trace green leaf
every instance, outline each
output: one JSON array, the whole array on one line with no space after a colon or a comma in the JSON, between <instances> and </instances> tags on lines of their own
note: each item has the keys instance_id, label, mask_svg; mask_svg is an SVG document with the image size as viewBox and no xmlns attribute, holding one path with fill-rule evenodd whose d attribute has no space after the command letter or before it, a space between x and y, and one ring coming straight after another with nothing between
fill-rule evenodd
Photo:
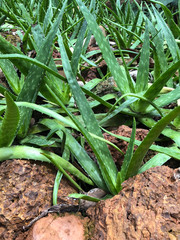
<instances>
[{"instance_id":1,"label":"green leaf","mask_svg":"<svg viewBox=\"0 0 180 240\"><path fill-rule=\"evenodd\" d=\"M157 23L157 24L163 33L165 39L168 45L170 51L174 60L176 60L176 61L180 59L180 50L171 31L170 29L159 13L154 7L155 6L152 6L156 17Z\"/></svg>"},{"instance_id":2,"label":"green leaf","mask_svg":"<svg viewBox=\"0 0 180 240\"><path fill-rule=\"evenodd\" d=\"M56 129L60 130L55 133L62 139L62 131L65 133L66 137L66 143L65 143L68 148L75 157L78 162L83 169L85 170L88 175L92 180L98 187L107 191L107 189L102 177L102 176L97 165L89 156L85 150L67 130L67 129L63 127L60 123L54 120L48 119L43 119L40 123L46 126L51 129Z\"/></svg>"},{"instance_id":3,"label":"green leaf","mask_svg":"<svg viewBox=\"0 0 180 240\"><path fill-rule=\"evenodd\" d=\"M6 147L11 145L16 135L16 133L19 121L20 116L19 114L19 110L18 108L11 97L10 97L8 93L5 93L6 100L7 106L3 120L1 125L0 132L0 147Z\"/></svg>"},{"instance_id":4,"label":"green leaf","mask_svg":"<svg viewBox=\"0 0 180 240\"><path fill-rule=\"evenodd\" d=\"M101 200L101 199L93 197L83 194L73 193L74 194L69 194L68 197L74 198L81 199L89 201L97 202Z\"/></svg>"},{"instance_id":5,"label":"green leaf","mask_svg":"<svg viewBox=\"0 0 180 240\"><path fill-rule=\"evenodd\" d=\"M23 56L24 56L21 51L14 46L6 40L0 35L0 52L1 52L5 54L19 54ZM24 74L27 75L28 72L30 68L31 64L29 63L18 59L14 60L12 58L11 62Z\"/></svg>"},{"instance_id":6,"label":"green leaf","mask_svg":"<svg viewBox=\"0 0 180 240\"><path fill-rule=\"evenodd\" d=\"M76 75L78 69L78 65L82 50L84 38L87 26L87 25L86 21L84 21L82 26L79 32L75 47L72 55L71 64L73 73Z\"/></svg>"},{"instance_id":7,"label":"green leaf","mask_svg":"<svg viewBox=\"0 0 180 240\"><path fill-rule=\"evenodd\" d=\"M36 66L32 65L26 78L26 80L20 93L17 99L17 101L25 101L34 103L36 101L37 95L39 91L40 85L44 76L45 70ZM62 18L63 12L64 11L61 11L57 19L53 25L52 28L48 34L46 38L42 44L40 50L38 51L36 59L47 65L49 61L50 49L55 36L59 26L59 24ZM32 113L31 109L22 108L21 111L21 121L20 128L18 134L21 138L25 136L26 136L29 126ZM65 3L66 5L66 0Z\"/></svg>"},{"instance_id":8,"label":"green leaf","mask_svg":"<svg viewBox=\"0 0 180 240\"><path fill-rule=\"evenodd\" d=\"M34 145L40 147L45 147L53 145L55 143L55 139L53 139L47 140L45 136L35 135L28 135L28 136L23 139L22 139L20 143L23 145L26 144L26 145L29 144Z\"/></svg>"},{"instance_id":9,"label":"green leaf","mask_svg":"<svg viewBox=\"0 0 180 240\"><path fill-rule=\"evenodd\" d=\"M178 160L180 160L180 151L177 146L176 148L174 147L164 147L156 145L152 145L148 148L150 149L157 152L165 154L169 156ZM130 138L129 138L122 136L117 135L110 132L105 129L103 129L104 131L113 136L124 141L130 142ZM141 141L135 140L134 144L138 146L143 142Z\"/></svg>"},{"instance_id":10,"label":"green leaf","mask_svg":"<svg viewBox=\"0 0 180 240\"><path fill-rule=\"evenodd\" d=\"M179 61L175 63L170 67L168 68L166 72L162 73L158 79L150 86L146 92L145 91L144 97L151 101L153 101L157 96L160 92L163 87L164 87L166 83L180 67L180 59ZM139 102L139 108L141 108L141 112L144 112L145 110L149 105L147 102L141 101L143 102Z\"/></svg>"},{"instance_id":11,"label":"green leaf","mask_svg":"<svg viewBox=\"0 0 180 240\"><path fill-rule=\"evenodd\" d=\"M57 205L58 203L57 204L58 192L60 183L63 175L62 172L61 173L58 169L54 183L53 192L53 205ZM69 149L65 144L63 147L62 153L63 151L62 155L62 159L63 158L68 161L70 160L70 151ZM66 140L64 136L62 141L64 142L64 145L66 141ZM65 136L65 134L63 135Z\"/></svg>"},{"instance_id":12,"label":"green leaf","mask_svg":"<svg viewBox=\"0 0 180 240\"><path fill-rule=\"evenodd\" d=\"M132 156L133 154L134 146L136 131L136 122L134 117L133 122L133 126L130 140L126 153L125 158L124 158L120 173L121 177L121 184L126 178L127 172L129 168L129 166L131 163Z\"/></svg>"},{"instance_id":13,"label":"green leaf","mask_svg":"<svg viewBox=\"0 0 180 240\"><path fill-rule=\"evenodd\" d=\"M129 92L131 92L130 91L127 78L123 71L121 69L110 47L98 25L92 14L90 13L84 4L81 0L76 0L87 22L89 27L93 33L94 36L98 44L98 45L102 52L104 58L119 88L122 93L123 94Z\"/></svg>"},{"instance_id":14,"label":"green leaf","mask_svg":"<svg viewBox=\"0 0 180 240\"><path fill-rule=\"evenodd\" d=\"M138 174L143 172L153 167L160 166L161 166L171 158L170 156L160 153L158 154L157 154L147 162L138 170Z\"/></svg>"},{"instance_id":15,"label":"green leaf","mask_svg":"<svg viewBox=\"0 0 180 240\"><path fill-rule=\"evenodd\" d=\"M133 176L137 174L143 160L143 159L149 148L152 144L157 138L161 133L166 126L175 118L180 114L180 106L178 107L177 107L164 117L156 123L142 142L135 152L132 158L131 163L128 170L126 177L126 179Z\"/></svg>"},{"instance_id":16,"label":"green leaf","mask_svg":"<svg viewBox=\"0 0 180 240\"><path fill-rule=\"evenodd\" d=\"M63 174L62 172L58 170L56 176L54 183L53 192L53 205L57 205L58 203L57 204L58 192L59 187Z\"/></svg>"},{"instance_id":17,"label":"green leaf","mask_svg":"<svg viewBox=\"0 0 180 240\"><path fill-rule=\"evenodd\" d=\"M166 106L171 103L179 99L180 99L180 86L178 87L172 91L168 93L164 94L163 94L158 98L154 100L154 102L158 107L162 107ZM147 112L149 112L153 110L153 107L151 106L147 108Z\"/></svg>"},{"instance_id":18,"label":"green leaf","mask_svg":"<svg viewBox=\"0 0 180 240\"><path fill-rule=\"evenodd\" d=\"M145 32L144 41L141 54L140 61L139 65L138 70L136 81L136 83L135 87L136 93L143 92L141 91L147 90L148 86L149 68L149 64L150 48L149 35L148 26L146 23L146 28Z\"/></svg>"},{"instance_id":19,"label":"green leaf","mask_svg":"<svg viewBox=\"0 0 180 240\"><path fill-rule=\"evenodd\" d=\"M43 69L49 73L50 73L54 76L66 82L66 79L60 75L57 71L57 69L51 68L44 64L40 61L36 59L31 58L21 54L0 54L0 59L8 59L12 62L13 58L14 59L16 60L14 61L21 60L21 62L23 62L22 60L25 60L25 62L28 62L34 65Z\"/></svg>"},{"instance_id":20,"label":"green leaf","mask_svg":"<svg viewBox=\"0 0 180 240\"><path fill-rule=\"evenodd\" d=\"M172 139L177 145L178 146L180 147L180 139L179 135L180 137L179 131L173 129L169 127L167 127L160 133L163 135L167 137ZM140 122L141 122L146 126L150 128L152 128L156 123L156 121L154 119L150 118L138 118ZM176 156L175 158L177 158Z\"/></svg>"},{"instance_id":21,"label":"green leaf","mask_svg":"<svg viewBox=\"0 0 180 240\"><path fill-rule=\"evenodd\" d=\"M76 78L72 70L63 42L61 35L58 32L58 41L60 48L63 66L64 71L65 73L72 92L75 99L78 107L80 111L85 124L87 129L90 133L93 133L100 137L104 137L103 136L96 119L93 112L88 103L85 96L77 82ZM67 110L65 106L64 107L62 103L59 103L75 123L80 130L85 136L86 137L88 142L93 150L98 160L98 161L102 175L110 192L116 194L117 192L115 188L115 182L117 171L116 167L108 148L106 144L103 142L99 140L92 139L92 137L87 133L86 129L83 128Z\"/></svg>"},{"instance_id":22,"label":"green leaf","mask_svg":"<svg viewBox=\"0 0 180 240\"><path fill-rule=\"evenodd\" d=\"M164 11L165 15L167 19L167 23L173 34L175 38L178 38L180 35L180 29L176 23L175 22L173 18L173 15L169 9L162 3L158 1L150 1L157 4L160 4L161 6Z\"/></svg>"},{"instance_id":23,"label":"green leaf","mask_svg":"<svg viewBox=\"0 0 180 240\"><path fill-rule=\"evenodd\" d=\"M10 159L28 159L41 161L46 162L51 162L50 159L45 156L46 155L50 156L56 163L57 167L60 166L64 169L70 173L74 175L78 178L90 185L94 185L92 181L76 168L69 162L61 157L51 152L32 147L24 146L12 146L10 147L4 147L0 148L0 162Z\"/></svg>"},{"instance_id":24,"label":"green leaf","mask_svg":"<svg viewBox=\"0 0 180 240\"><path fill-rule=\"evenodd\" d=\"M70 175L66 173L66 172L63 168L61 164L54 159L53 157L48 154L44 153L41 154L43 155L49 159L59 170L61 172L65 175L65 176L75 187L81 191L82 191L82 189L79 185L79 184L76 183Z\"/></svg>"},{"instance_id":25,"label":"green leaf","mask_svg":"<svg viewBox=\"0 0 180 240\"><path fill-rule=\"evenodd\" d=\"M3 73L4 74L9 85L15 94L18 94L20 91L20 80L16 72L12 63L7 59L0 59L0 68L2 69Z\"/></svg>"}]
</instances>

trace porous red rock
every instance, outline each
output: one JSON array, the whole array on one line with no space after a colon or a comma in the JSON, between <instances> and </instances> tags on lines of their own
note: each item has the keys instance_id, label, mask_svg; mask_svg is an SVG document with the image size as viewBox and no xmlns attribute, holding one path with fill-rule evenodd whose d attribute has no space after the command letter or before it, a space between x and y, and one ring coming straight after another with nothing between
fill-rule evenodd
<instances>
[{"instance_id":1,"label":"porous red rock","mask_svg":"<svg viewBox=\"0 0 180 240\"><path fill-rule=\"evenodd\" d=\"M119 139L107 133L104 133L104 138L114 144L125 154L129 143L125 141ZM132 130L133 129L125 125L121 125L115 130L111 130L111 134L112 133L116 135L122 136L130 138L131 136ZM122 163L124 159L124 156L112 146L110 145L108 145L109 149L114 160L119 170L120 170ZM136 130L136 134L135 139L141 141L145 138L149 131L145 129L137 128ZM152 152L150 149L146 157L149 160L151 158ZM135 146L134 149L135 151L137 148L137 146Z\"/></svg>"},{"instance_id":2,"label":"porous red rock","mask_svg":"<svg viewBox=\"0 0 180 240\"><path fill-rule=\"evenodd\" d=\"M52 206L52 197L54 182L57 170L53 166L53 165L36 161L22 160L8 160L1 163L0 174L0 240L25 240L26 232L22 234L23 226L29 225L29 222L39 215L43 211ZM74 193L75 189L69 185L67 179L62 179L59 191L58 192L58 204L63 203L69 203L71 204L75 202L67 197L70 193Z\"/></svg>"},{"instance_id":3,"label":"porous red rock","mask_svg":"<svg viewBox=\"0 0 180 240\"><path fill-rule=\"evenodd\" d=\"M173 170L165 166L159 167L153 168L124 182L122 191L117 195L110 199L98 203L95 208L88 209L88 216L94 221L95 229L94 236L91 240L152 240L180 240L180 175L177 169Z\"/></svg>"}]
</instances>

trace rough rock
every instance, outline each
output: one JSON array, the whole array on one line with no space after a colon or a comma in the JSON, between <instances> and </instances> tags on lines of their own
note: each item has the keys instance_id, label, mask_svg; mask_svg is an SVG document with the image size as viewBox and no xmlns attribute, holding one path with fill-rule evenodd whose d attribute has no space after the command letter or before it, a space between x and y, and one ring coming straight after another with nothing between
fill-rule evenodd
<instances>
[{"instance_id":1,"label":"rough rock","mask_svg":"<svg viewBox=\"0 0 180 240\"><path fill-rule=\"evenodd\" d=\"M26 160L8 160L1 163L0 174L0 239L3 240L21 239L25 239L26 232L23 235L23 237L20 237L22 230L23 226L27 225L32 220L36 217L43 211L52 206L52 196L54 181L56 174L56 169L50 164L45 163ZM68 194L76 192L68 183L66 179L62 179L59 191L58 192L58 204L63 203L72 203L73 199L68 199Z\"/></svg>"},{"instance_id":2,"label":"rough rock","mask_svg":"<svg viewBox=\"0 0 180 240\"><path fill-rule=\"evenodd\" d=\"M128 143L115 137L108 134L109 133L104 133L104 138L117 146L118 146L121 151L125 154L128 146ZM111 131L112 133L117 135L126 137L130 138L131 136L132 130L133 129L125 125L122 125L116 129ZM110 146L108 146L114 160L119 170L120 170L120 168L124 159L124 156L113 147L109 145ZM135 139L141 141L145 138L149 131L144 129L138 128L136 130L136 135ZM150 149L148 152L149 160L152 153L152 152ZM136 145L134 148L134 152L137 148L137 147Z\"/></svg>"},{"instance_id":3,"label":"rough rock","mask_svg":"<svg viewBox=\"0 0 180 240\"><path fill-rule=\"evenodd\" d=\"M103 133L105 139L114 144L125 154L127 150L128 144L128 142L121 140L107 133ZM108 145L108 147L115 162L118 169L119 170L121 169L122 163L124 159L124 155L123 155L112 146L110 145ZM117 135L126 137L130 138L131 136L132 128L129 127L125 125L122 125L115 129L111 130L108 130L112 133ZM145 138L149 131L144 129L138 128L136 130L136 140L142 141ZM153 157L155 154L155 152L151 150L150 149L145 157L144 161L146 161ZM95 157L89 145L86 145L85 148L86 150L93 159ZM137 148L137 147L136 145L134 148L134 152Z\"/></svg>"},{"instance_id":4,"label":"rough rock","mask_svg":"<svg viewBox=\"0 0 180 240\"><path fill-rule=\"evenodd\" d=\"M49 239L58 240L85 240L85 232L84 225L86 225L88 220L84 218L83 220L80 216L67 214L65 216L59 217L56 215L50 215L47 217L41 219L33 225L33 226L26 239L27 240L51 240Z\"/></svg>"},{"instance_id":5,"label":"rough rock","mask_svg":"<svg viewBox=\"0 0 180 240\"><path fill-rule=\"evenodd\" d=\"M93 240L115 240L119 239L124 240L176 240L180 240L180 170L178 169L173 170L165 166L153 168L141 174L129 179L123 183L123 189L119 194L112 198L98 203L95 208L88 209L88 216L94 221L95 229Z\"/></svg>"}]
</instances>

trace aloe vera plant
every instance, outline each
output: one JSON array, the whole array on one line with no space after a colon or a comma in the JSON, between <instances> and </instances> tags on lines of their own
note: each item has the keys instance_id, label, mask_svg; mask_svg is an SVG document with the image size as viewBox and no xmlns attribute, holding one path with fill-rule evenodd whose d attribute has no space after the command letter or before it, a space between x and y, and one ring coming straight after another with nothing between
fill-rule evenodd
<instances>
[{"instance_id":1,"label":"aloe vera plant","mask_svg":"<svg viewBox=\"0 0 180 240\"><path fill-rule=\"evenodd\" d=\"M102 20L111 36L115 38L116 50L112 49L100 30L98 13L102 13L96 5L101 3L94 1L90 1L89 10L81 0L75 0L67 8L68 0L58 3L54 1L42 1L42 7L38 1L31 1L25 9L27 2L17 1L10 8L4 0L0 8L2 13L24 31L24 36L22 40L25 54L0 36L0 66L11 89L0 86L0 93L5 95L6 103L2 100L0 111L4 111L7 105L6 113L2 122L0 136L0 161L16 158L24 158L52 162L58 169L54 190L54 204L57 204L57 190L63 173L80 191L84 190L65 171L69 172L89 185L96 186L115 196L121 189L121 185L124 180L152 167L161 165L172 157L180 161L179 123L180 107L178 106L171 110L162 108L180 98L180 91L178 74L180 66L180 49L176 38L179 29L168 10L161 4L171 26L167 26L163 18L154 7L147 8L152 19L150 20L143 12L139 5L136 16L130 5L121 5L112 1L114 11L106 8L112 15L111 20L106 17ZM117 116L122 117L126 115L134 117L131 139L123 138L130 143L121 169L119 172L108 149L107 142L103 136L103 131L108 131L102 128L106 122ZM113 76L121 96L113 95L100 97L91 92L91 88L101 81L100 78L86 84L81 74L81 68L85 61L91 66L98 66L89 57L101 52L108 67L108 74ZM78 140L72 136L72 130L80 133L93 150L97 161L92 160ZM141 142L135 140L136 125L137 121L149 127L150 131L146 138ZM61 56L62 67L66 77L61 76L51 54L51 48L55 48L54 41ZM175 141L175 145L168 148L155 145L153 143L161 133ZM33 129L29 129L32 110L49 116L40 120ZM86 53L87 46L92 32L100 49L94 53ZM130 76L129 69L136 58L140 57L136 81ZM142 166L142 161L148 149L156 150L159 154ZM106 113L101 115L101 119L93 112L93 108L101 103L110 110ZM126 64L125 58L141 43L142 48L130 63ZM42 150L42 146L60 147L62 156ZM77 169L70 161L70 153L86 173L86 175ZM13 120L11 133L7 139L6 135L7 121ZM30 49L34 49L37 54L35 60L25 55ZM10 146L18 132L19 146ZM155 58L153 70L149 66L149 56ZM122 59L123 65L119 65L114 53L118 53ZM45 100L45 104L36 104L37 97ZM13 66L18 68L21 73L21 78L19 78ZM50 131L48 136L40 135L43 130ZM150 70L154 78L149 85L149 74ZM87 199L88 197L81 194L71 196ZM85 83L81 88L77 82L77 78ZM86 95L91 96L95 101L88 102ZM171 87L171 91L162 94L166 87ZM115 99L115 103L109 102L108 99ZM160 121L155 121L153 117L159 117ZM134 145L139 145L134 153ZM23 144L32 144L31 148ZM19 122L19 112L22 114ZM78 116L72 113L78 111ZM116 136L122 140L123 136ZM36 26L31 25L37 21ZM23 16L19 13L23 10ZM121 33L116 29L122 29ZM96 201L100 199L89 199ZM115 146L117 150L122 151Z\"/></svg>"},{"instance_id":2,"label":"aloe vera plant","mask_svg":"<svg viewBox=\"0 0 180 240\"><path fill-rule=\"evenodd\" d=\"M134 111L139 119L144 116L150 114L156 116L158 115L156 111L153 111L152 107L153 101L158 108L158 106L162 107L170 103L179 99L179 87L173 91L176 91L171 94L165 94L161 96L157 99L154 99L158 96L165 85L171 78L180 67L180 63L179 56L180 52L179 47L176 42L170 30L162 18L154 8L155 13L154 17L162 28L163 34L161 37L162 44L164 44L164 39L162 39L163 36L167 39L167 42L169 49L174 61L173 61L169 67L166 61L167 68L162 70L158 77L154 80L153 84L149 88L148 84L149 64L150 47L149 36L149 30L153 35L155 31L158 37L158 33L154 26L151 25L150 30L149 27L148 22L146 22L146 29L144 37L144 42L141 54L139 67L136 82L134 82L132 78L129 77L127 72L124 67L120 67L117 62L111 50L109 45L98 26L93 16L88 10L82 1L76 0L88 24L91 29L100 48L102 52L104 58L114 78L121 93L128 95L124 95L125 99L129 99L128 94L135 93L139 99L142 95L143 99L138 100L134 103L129 104L129 111L124 110L126 114L134 115ZM107 116L100 122L102 123L116 115L118 113L122 111L122 107L120 106L118 111L116 106L116 110ZM157 40L155 44L156 50L159 46L158 44L156 48ZM161 58L161 55L158 55L159 62ZM162 113L165 111L161 108ZM163 105L164 98L166 100ZM173 94L176 92L178 94ZM178 143L178 140L175 141Z\"/></svg>"}]
</instances>

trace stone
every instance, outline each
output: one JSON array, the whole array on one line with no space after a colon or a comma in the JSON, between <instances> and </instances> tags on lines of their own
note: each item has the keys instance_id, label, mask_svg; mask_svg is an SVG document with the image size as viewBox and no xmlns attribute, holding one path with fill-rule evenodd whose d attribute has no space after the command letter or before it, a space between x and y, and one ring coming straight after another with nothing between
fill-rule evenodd
<instances>
[{"instance_id":1,"label":"stone","mask_svg":"<svg viewBox=\"0 0 180 240\"><path fill-rule=\"evenodd\" d=\"M69 214L64 215L66 216L59 217L56 215L50 215L47 217L41 219L34 224L29 233L26 239L27 240L51 240L49 239L58 240L85 240L84 230L84 226L83 225L85 221L86 220L82 220L80 216L73 215Z\"/></svg>"},{"instance_id":2,"label":"stone","mask_svg":"<svg viewBox=\"0 0 180 240\"><path fill-rule=\"evenodd\" d=\"M128 146L129 143L125 141L119 139L107 133L103 133L104 138L110 142L114 144L125 154L127 150ZM123 155L112 146L110 145L108 145L108 147L115 163L119 171L120 170L124 159L124 155ZM110 132L116 135L122 136L130 138L131 136L132 130L133 129L125 125L121 125L121 126L109 130ZM149 131L145 129L139 128L136 129L136 134L135 139L141 141L145 138ZM143 161L144 162L145 162L150 159L156 154L154 151L150 150L148 150L148 152L145 157ZM91 158L95 159L94 153L92 151L88 144L84 146L86 150L91 157ZM136 145L134 148L134 152L137 148L137 147Z\"/></svg>"},{"instance_id":3,"label":"stone","mask_svg":"<svg viewBox=\"0 0 180 240\"><path fill-rule=\"evenodd\" d=\"M88 215L94 222L95 230L94 235L90 240L115 240L119 239L124 240L159 240L180 239L180 186L179 171L171 169L166 166L151 168L145 172L127 180L123 184L123 189L119 194L110 199L98 203L95 208L89 208L87 211Z\"/></svg>"},{"instance_id":4,"label":"stone","mask_svg":"<svg viewBox=\"0 0 180 240\"><path fill-rule=\"evenodd\" d=\"M125 154L129 143L125 141L119 139L107 133L104 133L104 138L114 144ZM121 168L121 166L124 159L124 156L118 151L113 147L110 145L108 145L109 149L114 160L119 171ZM118 129L112 130L111 129L111 133L121 136L127 137L130 138L131 136L132 130L133 129L125 125L122 125L117 128ZM141 141L145 138L149 131L145 129L139 128L136 129L136 134L135 139ZM148 161L152 156L152 152L153 151L149 150L147 156L148 154ZM134 151L137 149L137 146L135 144Z\"/></svg>"},{"instance_id":5,"label":"stone","mask_svg":"<svg viewBox=\"0 0 180 240\"><path fill-rule=\"evenodd\" d=\"M10 240L14 239L18 240L25 239L26 233L21 234L24 226L28 225L35 217L39 216L39 214L48 208L52 206L52 197L54 182L57 170L55 168L52 164L45 163L36 161L24 160L8 160L1 163L0 174L0 240ZM70 185L66 179L62 179L58 193L58 204L64 203L69 204L76 204L73 199L66 196L77 191ZM24 236L21 238L20 236Z\"/></svg>"}]
</instances>

